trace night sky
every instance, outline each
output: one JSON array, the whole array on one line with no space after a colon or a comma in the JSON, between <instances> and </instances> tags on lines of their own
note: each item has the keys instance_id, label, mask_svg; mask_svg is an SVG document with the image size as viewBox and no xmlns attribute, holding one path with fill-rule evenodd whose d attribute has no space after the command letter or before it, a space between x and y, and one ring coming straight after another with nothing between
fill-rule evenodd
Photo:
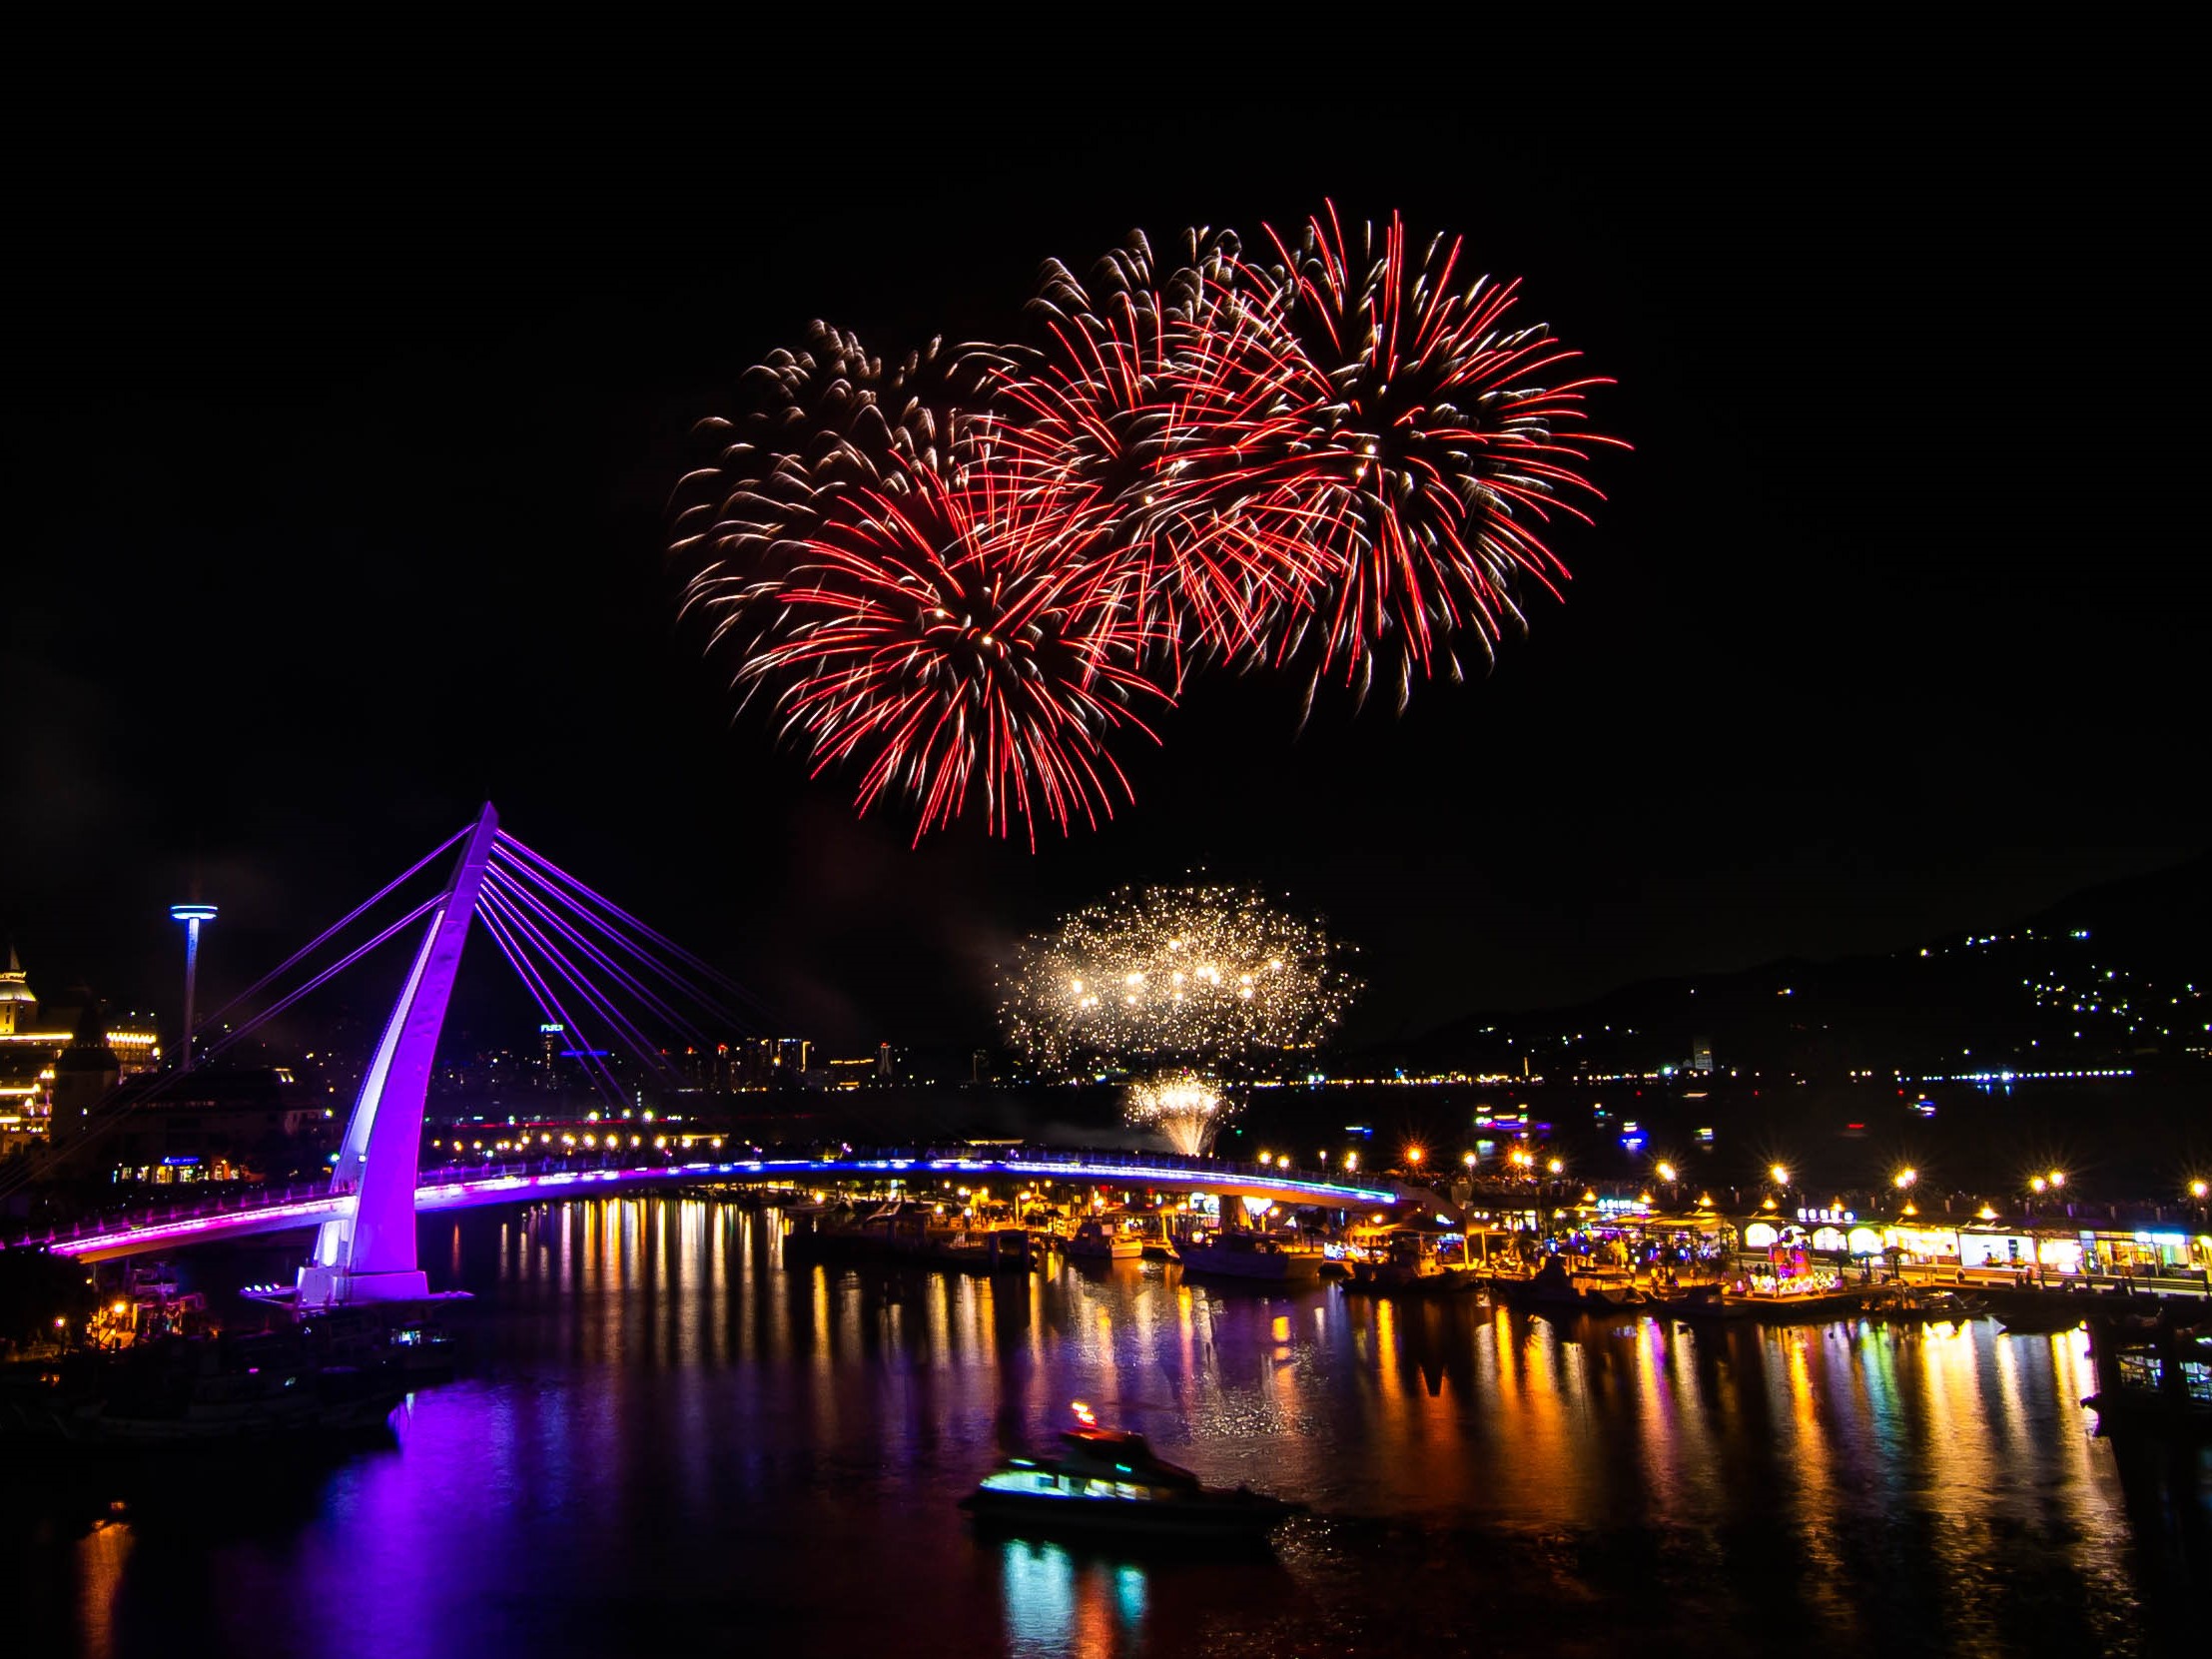
<instances>
[{"instance_id":1,"label":"night sky","mask_svg":"<svg viewBox=\"0 0 2212 1659\"><path fill-rule=\"evenodd\" d=\"M988 1031L991 963L1066 904L1196 868L1281 889L1363 947L1357 1039L1408 1034L1475 1009L1556 1005L1644 976L1903 945L1940 930L2004 922L2089 882L2159 867L2203 849L2202 535L2192 497L2200 339L2181 126L1680 114L1530 141L1487 121L1168 119L1137 144L1124 109L1097 137L736 120L685 128L267 124L52 132L18 146L11 261L9 519L0 564L0 924L49 996L74 980L174 1017L178 947L166 904L193 894L223 905L203 969L218 995L256 974L494 798L509 829L729 967L802 1030L835 1041L970 1042ZM1553 542L1576 576L1483 680L1419 687L1407 715L1326 703L1301 735L1293 680L1203 678L1132 766L1137 802L1104 833L987 843L974 821L911 852L903 808L854 821L850 778L816 781L730 700L675 631L660 559L664 505L699 415L729 409L742 370L822 316L892 356L928 337L1006 338L1047 255L1084 269L1132 227L1293 225L1322 202L1466 234L1475 269L1525 278L1525 306L1620 382L1595 421L1638 447L1595 468L1611 502Z\"/></svg>"}]
</instances>

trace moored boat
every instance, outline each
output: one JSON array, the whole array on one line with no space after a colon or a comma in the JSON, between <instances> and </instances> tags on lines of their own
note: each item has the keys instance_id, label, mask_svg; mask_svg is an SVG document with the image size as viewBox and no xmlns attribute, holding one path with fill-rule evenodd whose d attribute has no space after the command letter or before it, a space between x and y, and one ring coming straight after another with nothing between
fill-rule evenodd
<instances>
[{"instance_id":1,"label":"moored boat","mask_svg":"<svg viewBox=\"0 0 2212 1659\"><path fill-rule=\"evenodd\" d=\"M1551 1256L1536 1273L1526 1278L1495 1277L1490 1282L1493 1294L1514 1308L1537 1311L1554 1310L1579 1310L1602 1313L1645 1308L1648 1300L1632 1283L1613 1284L1581 1279L1570 1273L1559 1256Z\"/></svg>"},{"instance_id":2,"label":"moored boat","mask_svg":"<svg viewBox=\"0 0 2212 1659\"><path fill-rule=\"evenodd\" d=\"M1465 1261L1462 1236L1408 1228L1391 1231L1365 1255L1349 1261L1349 1289L1382 1294L1443 1293L1476 1289L1478 1281L1473 1268ZM1455 1244L1460 1245L1460 1260L1449 1259L1445 1252Z\"/></svg>"},{"instance_id":3,"label":"moored boat","mask_svg":"<svg viewBox=\"0 0 2212 1659\"><path fill-rule=\"evenodd\" d=\"M1064 1253L1072 1259L1098 1261L1132 1260L1142 1258L1145 1240L1138 1234L1124 1229L1111 1217L1087 1217L1062 1245Z\"/></svg>"},{"instance_id":4,"label":"moored boat","mask_svg":"<svg viewBox=\"0 0 2212 1659\"><path fill-rule=\"evenodd\" d=\"M1988 1303L1983 1298L1944 1288L1911 1287L1900 1291L1892 1298L1867 1302L1868 1311L1888 1321L1897 1323L1956 1322L1981 1316L1989 1311Z\"/></svg>"},{"instance_id":5,"label":"moored boat","mask_svg":"<svg viewBox=\"0 0 2212 1659\"><path fill-rule=\"evenodd\" d=\"M2070 1332L2083 1323L2085 1310L2078 1299L2069 1297L2062 1293L2042 1293L2040 1302L2024 1304L2017 1300L2010 1302L2000 1314L2000 1333L2008 1335L2046 1335Z\"/></svg>"},{"instance_id":6,"label":"moored boat","mask_svg":"<svg viewBox=\"0 0 2212 1659\"><path fill-rule=\"evenodd\" d=\"M180 1449L193 1446L293 1442L358 1434L382 1428L413 1385L400 1358L389 1354L338 1362L318 1340L291 1331L234 1338L165 1338L113 1353L78 1351L51 1361L21 1361L0 1372L0 1449L19 1454L85 1454Z\"/></svg>"},{"instance_id":7,"label":"moored boat","mask_svg":"<svg viewBox=\"0 0 2212 1659\"><path fill-rule=\"evenodd\" d=\"M1748 1320L1768 1324L1816 1323L1855 1317L1865 1311L1866 1292L1852 1290L1812 1290L1788 1292L1722 1292L1673 1298L1648 1305L1647 1311L1696 1323L1703 1321Z\"/></svg>"},{"instance_id":8,"label":"moored boat","mask_svg":"<svg viewBox=\"0 0 2212 1659\"><path fill-rule=\"evenodd\" d=\"M1324 1255L1318 1246L1271 1234L1231 1231L1217 1234L1204 1241L1184 1241L1177 1249L1186 1273L1288 1284L1318 1285Z\"/></svg>"}]
</instances>

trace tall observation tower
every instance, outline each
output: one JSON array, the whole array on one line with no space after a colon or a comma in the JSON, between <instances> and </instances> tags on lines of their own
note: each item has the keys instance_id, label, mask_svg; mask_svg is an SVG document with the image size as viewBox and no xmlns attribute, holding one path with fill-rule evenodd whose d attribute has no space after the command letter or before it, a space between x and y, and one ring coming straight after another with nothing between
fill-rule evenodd
<instances>
[{"instance_id":1,"label":"tall observation tower","mask_svg":"<svg viewBox=\"0 0 2212 1659\"><path fill-rule=\"evenodd\" d=\"M180 1071L190 1071L193 1061L193 1043L196 970L201 924L216 919L217 907L207 904L187 903L173 905L170 910L172 918L185 924L187 930L184 1015Z\"/></svg>"}]
</instances>

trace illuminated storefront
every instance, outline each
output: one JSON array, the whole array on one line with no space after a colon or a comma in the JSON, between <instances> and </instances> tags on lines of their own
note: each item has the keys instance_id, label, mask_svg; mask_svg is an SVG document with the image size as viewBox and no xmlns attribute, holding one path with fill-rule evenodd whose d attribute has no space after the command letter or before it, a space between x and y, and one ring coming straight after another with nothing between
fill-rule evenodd
<instances>
[{"instance_id":1,"label":"illuminated storefront","mask_svg":"<svg viewBox=\"0 0 2212 1659\"><path fill-rule=\"evenodd\" d=\"M1993 1225L1963 1229L1958 1233L1958 1258L1961 1265L1967 1267L2002 1267L2015 1268L2032 1263L2037 1259L2035 1237L2023 1231Z\"/></svg>"},{"instance_id":2,"label":"illuminated storefront","mask_svg":"<svg viewBox=\"0 0 2212 1659\"><path fill-rule=\"evenodd\" d=\"M2094 1272L2195 1273L2212 1266L2212 1239L2193 1237L2171 1227L2146 1230L2083 1230L2078 1239L2083 1260L2094 1263L2086 1269Z\"/></svg>"},{"instance_id":3,"label":"illuminated storefront","mask_svg":"<svg viewBox=\"0 0 2212 1659\"><path fill-rule=\"evenodd\" d=\"M1920 1265L1957 1265L1960 1258L1960 1235L1955 1226L1923 1225L1902 1221L1881 1228L1881 1247L1884 1252L1894 1252L1900 1263Z\"/></svg>"}]
</instances>

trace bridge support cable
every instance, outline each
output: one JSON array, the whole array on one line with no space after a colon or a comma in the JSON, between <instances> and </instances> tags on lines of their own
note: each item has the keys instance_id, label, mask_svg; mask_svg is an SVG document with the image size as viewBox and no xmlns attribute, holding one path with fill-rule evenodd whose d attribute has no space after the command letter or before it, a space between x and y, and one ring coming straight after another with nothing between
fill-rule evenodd
<instances>
[{"instance_id":1,"label":"bridge support cable","mask_svg":"<svg viewBox=\"0 0 2212 1659\"><path fill-rule=\"evenodd\" d=\"M618 1114L627 1103L611 1074L590 1051L590 1043L515 939L511 938L497 908L486 904L479 909L479 917L547 1023L559 1025L564 1031L575 1034L582 1047L577 1056L591 1081Z\"/></svg>"},{"instance_id":2,"label":"bridge support cable","mask_svg":"<svg viewBox=\"0 0 2212 1659\"><path fill-rule=\"evenodd\" d=\"M246 1004L303 962L418 874L468 834L468 826L463 826L386 885L251 986L197 1024L194 1036L214 1028L233 1010ZM346 959L349 964L364 953L358 951Z\"/></svg>"},{"instance_id":3,"label":"bridge support cable","mask_svg":"<svg viewBox=\"0 0 2212 1659\"><path fill-rule=\"evenodd\" d=\"M511 865L526 865L540 883L550 883L573 895L570 902L600 928L623 942L628 949L650 961L652 957L621 935L625 928L753 1011L750 1018L737 1023L774 1025L774 1012L747 988L592 889L515 838L501 832L494 854ZM686 993L703 1007L716 1008L716 1000L692 989Z\"/></svg>"},{"instance_id":4,"label":"bridge support cable","mask_svg":"<svg viewBox=\"0 0 2212 1659\"><path fill-rule=\"evenodd\" d=\"M593 1011L605 1021L611 1034L620 1041L649 1072L673 1079L665 1056L654 1048L613 1003L504 895L486 886L481 902L497 911L515 935L535 947L542 961Z\"/></svg>"},{"instance_id":5,"label":"bridge support cable","mask_svg":"<svg viewBox=\"0 0 2212 1659\"><path fill-rule=\"evenodd\" d=\"M573 890L551 880L529 865L503 858L495 860L494 868L504 880L533 895L544 905L562 914L576 930L596 939L602 948L616 952L641 973L664 987L666 998L698 1009L712 1023L739 1032L762 1033L766 1030L758 1015L740 1012L673 963L667 954L635 938L610 918L578 898ZM750 1002L749 994L740 993L743 1000ZM679 1018L671 1023L686 1024Z\"/></svg>"},{"instance_id":6,"label":"bridge support cable","mask_svg":"<svg viewBox=\"0 0 2212 1659\"><path fill-rule=\"evenodd\" d=\"M489 888L508 901L526 908L587 960L597 965L619 985L669 1024L703 1045L710 1040L699 1028L599 948L528 887L517 882L494 866L488 877Z\"/></svg>"},{"instance_id":7,"label":"bridge support cable","mask_svg":"<svg viewBox=\"0 0 2212 1659\"><path fill-rule=\"evenodd\" d=\"M639 936L738 999L766 1014L766 1006L747 988L515 838L502 832L494 856L535 873L534 878L570 893L581 910L599 920L598 925L616 932L610 922Z\"/></svg>"},{"instance_id":8,"label":"bridge support cable","mask_svg":"<svg viewBox=\"0 0 2212 1659\"><path fill-rule=\"evenodd\" d=\"M423 901L345 957L220 1039L201 1052L201 1061L211 1060L373 951L437 907L443 897L440 893Z\"/></svg>"}]
</instances>

